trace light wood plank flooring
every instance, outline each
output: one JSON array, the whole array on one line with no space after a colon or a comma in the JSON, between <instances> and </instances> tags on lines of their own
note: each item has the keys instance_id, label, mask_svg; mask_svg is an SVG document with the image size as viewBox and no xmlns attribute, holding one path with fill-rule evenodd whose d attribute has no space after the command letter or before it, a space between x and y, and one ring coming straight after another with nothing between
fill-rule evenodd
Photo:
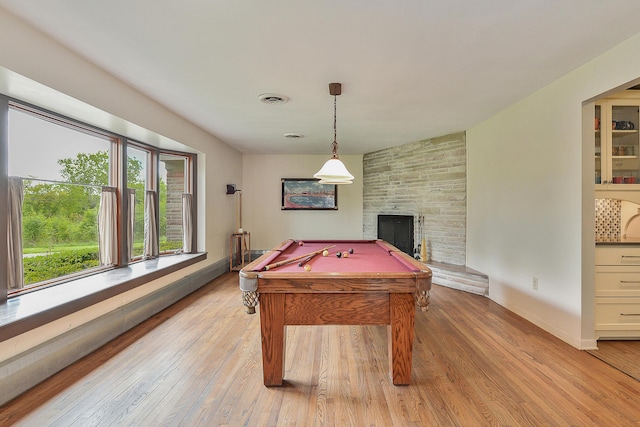
<instances>
[{"instance_id":1,"label":"light wood plank flooring","mask_svg":"<svg viewBox=\"0 0 640 427\"><path fill-rule=\"evenodd\" d=\"M640 381L640 340L600 340L598 343L598 350L589 350L589 353L639 381Z\"/></svg>"},{"instance_id":2,"label":"light wood plank flooring","mask_svg":"<svg viewBox=\"0 0 640 427\"><path fill-rule=\"evenodd\" d=\"M30 426L325 426L616 426L640 425L640 383L584 352L578 351L486 298L434 285L430 312L417 312L411 385L396 387L389 382L386 326L300 326L287 328L286 386L268 389L262 385L259 325L259 315L246 315L241 304L237 273L230 273L216 280L93 353L13 401L0 408L0 425Z\"/></svg>"}]
</instances>

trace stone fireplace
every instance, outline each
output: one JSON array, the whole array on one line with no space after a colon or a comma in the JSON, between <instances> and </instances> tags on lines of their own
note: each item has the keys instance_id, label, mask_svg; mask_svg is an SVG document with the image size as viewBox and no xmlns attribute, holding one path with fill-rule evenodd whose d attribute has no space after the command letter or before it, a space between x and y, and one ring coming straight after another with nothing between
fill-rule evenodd
<instances>
[{"instance_id":1,"label":"stone fireplace","mask_svg":"<svg viewBox=\"0 0 640 427\"><path fill-rule=\"evenodd\" d=\"M403 145L366 154L363 159L363 222L365 238L374 238L378 236L377 223L377 215L409 215L422 220L414 229L413 241L419 244L424 237L428 251L427 260L465 266L466 260L466 148L465 134L462 132L445 136Z\"/></svg>"},{"instance_id":2,"label":"stone fireplace","mask_svg":"<svg viewBox=\"0 0 640 427\"><path fill-rule=\"evenodd\" d=\"M363 234L366 239L378 237L388 241L413 256L413 249L425 239L427 265L432 269L435 283L480 294L486 294L489 286L487 276L466 267L466 140L464 131L452 134L394 147L363 155ZM380 225L379 220L381 216L395 217L404 216L411 218L411 243L398 243L393 230L393 237L389 237L390 231L386 230L387 225Z\"/></svg>"}]
</instances>

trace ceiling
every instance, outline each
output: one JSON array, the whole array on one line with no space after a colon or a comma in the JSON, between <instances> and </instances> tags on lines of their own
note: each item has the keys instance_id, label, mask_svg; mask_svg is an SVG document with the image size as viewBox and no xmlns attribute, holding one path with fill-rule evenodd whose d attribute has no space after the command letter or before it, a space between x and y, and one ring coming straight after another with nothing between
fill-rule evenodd
<instances>
[{"instance_id":1,"label":"ceiling","mask_svg":"<svg viewBox=\"0 0 640 427\"><path fill-rule=\"evenodd\" d=\"M468 129L639 32L640 1L634 0L444 0L232 0L0 0L0 6L150 97L244 153L267 153L328 154L333 137L333 100L327 85L332 82L342 82L342 95L337 98L339 154L360 154ZM262 103L257 97L266 92L289 96L289 103L277 105ZM302 134L303 138L285 138L286 133Z\"/></svg>"}]
</instances>

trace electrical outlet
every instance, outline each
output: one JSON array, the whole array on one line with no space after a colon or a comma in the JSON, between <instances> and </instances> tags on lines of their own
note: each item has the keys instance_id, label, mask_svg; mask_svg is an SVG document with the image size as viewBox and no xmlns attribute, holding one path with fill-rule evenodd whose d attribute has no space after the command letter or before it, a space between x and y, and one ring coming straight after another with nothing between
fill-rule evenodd
<instances>
[{"instance_id":1,"label":"electrical outlet","mask_svg":"<svg viewBox=\"0 0 640 427\"><path fill-rule=\"evenodd\" d=\"M538 279L537 277L533 277L532 285L532 289L536 291L538 290Z\"/></svg>"}]
</instances>

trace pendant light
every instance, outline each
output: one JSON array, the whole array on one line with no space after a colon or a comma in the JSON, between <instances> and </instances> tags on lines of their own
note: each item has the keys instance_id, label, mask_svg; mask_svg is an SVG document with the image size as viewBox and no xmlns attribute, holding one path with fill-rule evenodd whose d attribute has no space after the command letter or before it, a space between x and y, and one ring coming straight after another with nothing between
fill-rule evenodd
<instances>
[{"instance_id":1,"label":"pendant light","mask_svg":"<svg viewBox=\"0 0 640 427\"><path fill-rule=\"evenodd\" d=\"M337 152L338 145L336 139L337 134L336 127L336 97L341 94L341 83L329 83L329 93L334 96L334 139L332 145L332 156L313 177L320 180L319 183L324 184L352 184L354 176L350 174L345 166L339 158Z\"/></svg>"}]
</instances>

